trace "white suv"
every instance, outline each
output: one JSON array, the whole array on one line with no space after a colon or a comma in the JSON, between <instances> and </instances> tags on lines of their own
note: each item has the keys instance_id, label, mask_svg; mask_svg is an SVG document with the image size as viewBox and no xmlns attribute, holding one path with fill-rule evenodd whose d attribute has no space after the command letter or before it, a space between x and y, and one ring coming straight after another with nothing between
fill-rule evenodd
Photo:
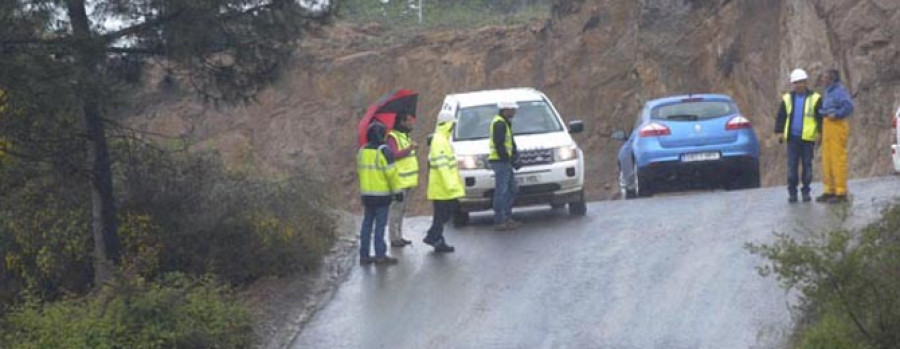
<instances>
[{"instance_id":1,"label":"white suv","mask_svg":"<svg viewBox=\"0 0 900 349\"><path fill-rule=\"evenodd\" d=\"M899 108L892 118L892 132L894 136L893 138L892 151L893 165L895 172L900 173L900 110Z\"/></svg>"},{"instance_id":2,"label":"white suv","mask_svg":"<svg viewBox=\"0 0 900 349\"><path fill-rule=\"evenodd\" d=\"M468 224L470 212L491 210L494 187L494 175L488 163L490 123L498 113L497 105L498 101L516 101L519 107L512 122L515 141L518 149L520 169L515 174L519 189L514 206L541 205L546 204L558 209L568 205L570 214L579 216L586 215L586 206L584 196L584 157L582 151L569 134L583 132L583 123L579 120L570 122L567 127L546 95L533 88L511 89L474 92L446 95L442 109L455 114L457 125L451 141L458 158L459 167L466 189L466 196L460 200L460 209L454 218L454 224L458 226Z\"/></svg>"}]
</instances>

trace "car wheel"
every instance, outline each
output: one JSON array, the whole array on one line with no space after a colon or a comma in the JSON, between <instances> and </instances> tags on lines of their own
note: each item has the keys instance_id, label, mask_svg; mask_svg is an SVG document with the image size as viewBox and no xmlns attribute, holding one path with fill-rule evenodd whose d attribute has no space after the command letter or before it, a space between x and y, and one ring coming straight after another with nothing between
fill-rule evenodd
<instances>
[{"instance_id":1,"label":"car wheel","mask_svg":"<svg viewBox=\"0 0 900 349\"><path fill-rule=\"evenodd\" d=\"M635 162L633 169L634 183L633 187L636 197L648 197L652 196L652 194L649 181L644 176L643 177Z\"/></svg>"},{"instance_id":2,"label":"car wheel","mask_svg":"<svg viewBox=\"0 0 900 349\"><path fill-rule=\"evenodd\" d=\"M569 203L569 214L573 216L585 216L587 211L586 206L586 202L582 201L580 202L575 202Z\"/></svg>"},{"instance_id":3,"label":"car wheel","mask_svg":"<svg viewBox=\"0 0 900 349\"><path fill-rule=\"evenodd\" d=\"M467 212L457 211L459 212L454 213L453 220L454 227L463 227L469 224L470 222L470 214Z\"/></svg>"},{"instance_id":4,"label":"car wheel","mask_svg":"<svg viewBox=\"0 0 900 349\"><path fill-rule=\"evenodd\" d=\"M729 190L752 189L761 187L761 183L759 165L746 168L746 170L741 172L734 177L730 182L726 182L726 189Z\"/></svg>"},{"instance_id":5,"label":"car wheel","mask_svg":"<svg viewBox=\"0 0 900 349\"><path fill-rule=\"evenodd\" d=\"M622 170L620 164L619 172L618 183L620 194L620 198L625 199L632 199L636 197L636 194L634 190L628 188L628 187L624 173Z\"/></svg>"}]
</instances>

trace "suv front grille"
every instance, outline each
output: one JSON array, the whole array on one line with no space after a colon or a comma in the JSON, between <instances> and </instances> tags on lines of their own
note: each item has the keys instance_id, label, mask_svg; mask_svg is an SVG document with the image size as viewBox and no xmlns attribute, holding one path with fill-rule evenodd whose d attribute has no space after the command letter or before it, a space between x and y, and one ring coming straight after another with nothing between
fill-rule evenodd
<instances>
[{"instance_id":1,"label":"suv front grille","mask_svg":"<svg viewBox=\"0 0 900 349\"><path fill-rule=\"evenodd\" d=\"M520 165L524 167L529 166L552 164L554 161L554 153L552 149L536 149L534 150L529 150L519 151L518 154L519 158L518 158Z\"/></svg>"}]
</instances>

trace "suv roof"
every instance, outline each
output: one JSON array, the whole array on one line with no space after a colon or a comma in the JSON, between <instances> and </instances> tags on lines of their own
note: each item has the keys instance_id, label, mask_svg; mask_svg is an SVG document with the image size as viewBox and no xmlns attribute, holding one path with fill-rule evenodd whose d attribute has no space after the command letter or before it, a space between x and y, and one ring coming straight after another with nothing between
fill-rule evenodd
<instances>
[{"instance_id":1,"label":"suv roof","mask_svg":"<svg viewBox=\"0 0 900 349\"><path fill-rule=\"evenodd\" d=\"M447 95L457 101L460 107L468 107L494 104L502 100L521 102L519 101L536 101L544 99L544 94L533 88L519 88L491 90L477 91Z\"/></svg>"}]
</instances>

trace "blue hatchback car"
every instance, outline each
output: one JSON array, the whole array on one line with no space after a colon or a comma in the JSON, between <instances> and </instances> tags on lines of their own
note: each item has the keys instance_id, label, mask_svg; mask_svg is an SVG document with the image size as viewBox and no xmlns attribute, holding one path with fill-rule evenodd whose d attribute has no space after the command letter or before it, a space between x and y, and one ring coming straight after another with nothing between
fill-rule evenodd
<instances>
[{"instance_id":1,"label":"blue hatchback car","mask_svg":"<svg viewBox=\"0 0 900 349\"><path fill-rule=\"evenodd\" d=\"M759 156L760 151L757 137L750 121L741 114L736 104L729 96L713 94L698 94L663 98L647 102L638 116L633 130L629 134L622 130L613 133L613 138L624 142L618 154L619 176L619 187L623 198L629 198L649 196L673 184L679 185L700 182L730 189L755 188L760 187Z\"/></svg>"}]
</instances>

